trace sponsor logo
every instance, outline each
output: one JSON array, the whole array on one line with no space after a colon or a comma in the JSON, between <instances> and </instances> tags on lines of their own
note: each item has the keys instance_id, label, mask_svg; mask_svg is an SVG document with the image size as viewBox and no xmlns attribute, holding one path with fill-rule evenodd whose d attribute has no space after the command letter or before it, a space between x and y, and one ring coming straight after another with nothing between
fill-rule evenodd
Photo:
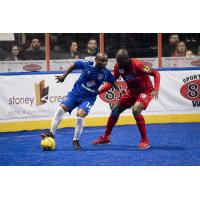
<instances>
[{"instance_id":1,"label":"sponsor logo","mask_svg":"<svg viewBox=\"0 0 200 200\"><path fill-rule=\"evenodd\" d=\"M193 62L192 60L191 65L196 66L200 66L200 60L196 60L194 61Z\"/></svg>"},{"instance_id":2,"label":"sponsor logo","mask_svg":"<svg viewBox=\"0 0 200 200\"><path fill-rule=\"evenodd\" d=\"M131 75L127 75L129 76L125 76L124 79L126 81L131 81L135 80L135 76Z\"/></svg>"},{"instance_id":3,"label":"sponsor logo","mask_svg":"<svg viewBox=\"0 0 200 200\"><path fill-rule=\"evenodd\" d=\"M181 87L180 92L181 94L184 98L189 100L192 101L192 106L195 107L200 107L200 75L192 75L194 76L187 77L183 79L184 85Z\"/></svg>"},{"instance_id":4,"label":"sponsor logo","mask_svg":"<svg viewBox=\"0 0 200 200\"><path fill-rule=\"evenodd\" d=\"M125 82L121 81L120 81L118 82L117 83L117 84L121 92L120 92L113 87L107 91L99 95L100 99L105 102L110 104L115 103L117 103L120 99L123 94L122 91L126 91L127 90L127 86Z\"/></svg>"},{"instance_id":5,"label":"sponsor logo","mask_svg":"<svg viewBox=\"0 0 200 200\"><path fill-rule=\"evenodd\" d=\"M102 74L98 74L98 80L100 80L104 78L104 75Z\"/></svg>"},{"instance_id":6,"label":"sponsor logo","mask_svg":"<svg viewBox=\"0 0 200 200\"><path fill-rule=\"evenodd\" d=\"M48 102L49 103L59 103L63 101L66 97L67 96L60 96L54 95L56 96L50 96L49 93L49 86L46 86L45 88L45 81L43 80L38 83L35 83L34 85L35 93L35 97L33 96L24 96L26 97L19 96L15 96L9 97L8 102L8 103L10 106L15 105L29 105L30 107L34 106L34 101L36 106L40 106Z\"/></svg>"},{"instance_id":7,"label":"sponsor logo","mask_svg":"<svg viewBox=\"0 0 200 200\"><path fill-rule=\"evenodd\" d=\"M49 85L48 87L45 87L45 81L43 80L38 83L40 84L35 83L35 91L36 103L37 107L38 105L42 105L47 102L48 98L49 89Z\"/></svg>"},{"instance_id":8,"label":"sponsor logo","mask_svg":"<svg viewBox=\"0 0 200 200\"><path fill-rule=\"evenodd\" d=\"M95 80L91 80L93 81L90 81L86 83L86 87L91 87L95 85L96 85L96 81Z\"/></svg>"},{"instance_id":9,"label":"sponsor logo","mask_svg":"<svg viewBox=\"0 0 200 200\"><path fill-rule=\"evenodd\" d=\"M87 87L83 84L81 86L88 91L93 92L91 93L95 93L95 90L93 90Z\"/></svg>"},{"instance_id":10,"label":"sponsor logo","mask_svg":"<svg viewBox=\"0 0 200 200\"><path fill-rule=\"evenodd\" d=\"M40 65L34 64L30 64L23 66L23 69L26 71L32 72L33 71L39 71L42 67Z\"/></svg>"}]
</instances>

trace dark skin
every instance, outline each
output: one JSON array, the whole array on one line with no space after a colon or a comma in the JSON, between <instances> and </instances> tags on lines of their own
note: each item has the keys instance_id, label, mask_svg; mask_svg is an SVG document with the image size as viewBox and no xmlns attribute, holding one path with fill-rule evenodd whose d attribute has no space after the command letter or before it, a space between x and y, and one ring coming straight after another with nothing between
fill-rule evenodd
<instances>
[{"instance_id":1,"label":"dark skin","mask_svg":"<svg viewBox=\"0 0 200 200\"><path fill-rule=\"evenodd\" d=\"M122 49L121 49L117 52L116 57L116 59L119 66L119 68L127 69L129 68L130 60L129 55L127 51L128 50ZM143 103L139 102L137 102L133 105L132 110L132 112L134 116L140 115L142 111L144 108L144 107ZM117 104L115 108L113 109L112 113L115 114L119 114L125 110L126 109L121 108L120 104ZM158 99L159 91L155 90L153 90L150 94L154 99Z\"/></svg>"},{"instance_id":2,"label":"dark skin","mask_svg":"<svg viewBox=\"0 0 200 200\"><path fill-rule=\"evenodd\" d=\"M95 60L96 64L95 66L100 70L106 67L108 60L108 58L106 54L104 53L98 53L96 56ZM70 66L64 74L59 76L55 76L55 79L58 81L55 83L60 83L64 82L65 79L68 75L69 74L75 69L75 65L74 64ZM83 118L87 116L87 113L82 109L78 109L77 114L78 117L82 117ZM61 104L61 107L66 111L64 112L68 112L69 108L63 104ZM116 84L117 83L114 83L114 87L119 90Z\"/></svg>"}]
</instances>

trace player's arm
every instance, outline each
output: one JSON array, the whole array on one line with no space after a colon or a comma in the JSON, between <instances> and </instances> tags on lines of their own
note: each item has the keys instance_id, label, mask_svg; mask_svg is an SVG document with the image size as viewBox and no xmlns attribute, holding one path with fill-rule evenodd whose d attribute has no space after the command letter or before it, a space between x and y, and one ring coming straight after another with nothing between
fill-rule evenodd
<instances>
[{"instance_id":1,"label":"player's arm","mask_svg":"<svg viewBox=\"0 0 200 200\"><path fill-rule=\"evenodd\" d=\"M98 94L99 94L103 93L107 91L113 87L119 91L120 91L117 85L117 81L114 82L114 83L107 82L102 86L98 92ZM118 79L120 75L118 69L117 71L117 66L115 65L113 73L113 75L116 81L117 79Z\"/></svg>"},{"instance_id":2,"label":"player's arm","mask_svg":"<svg viewBox=\"0 0 200 200\"><path fill-rule=\"evenodd\" d=\"M160 86L160 73L157 71L153 69L150 75L154 77L154 89L151 93L152 98L158 99Z\"/></svg>"},{"instance_id":3,"label":"player's arm","mask_svg":"<svg viewBox=\"0 0 200 200\"><path fill-rule=\"evenodd\" d=\"M160 86L160 73L154 69L153 69L149 66L144 63L144 62L136 60L137 69L144 73L154 77L154 90L149 94L153 97L152 98L158 99Z\"/></svg>"},{"instance_id":4,"label":"player's arm","mask_svg":"<svg viewBox=\"0 0 200 200\"><path fill-rule=\"evenodd\" d=\"M59 83L60 81L60 83L64 82L65 79L68 75L69 74L75 69L75 64L74 64L70 66L64 74L59 76L55 76L55 79L58 81L55 83Z\"/></svg>"}]
</instances>

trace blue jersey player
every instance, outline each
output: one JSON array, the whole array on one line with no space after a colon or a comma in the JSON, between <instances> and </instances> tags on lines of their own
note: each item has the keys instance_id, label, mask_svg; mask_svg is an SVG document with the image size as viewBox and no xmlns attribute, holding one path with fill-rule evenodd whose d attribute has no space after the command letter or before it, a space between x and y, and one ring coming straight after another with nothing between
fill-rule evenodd
<instances>
[{"instance_id":1,"label":"blue jersey player","mask_svg":"<svg viewBox=\"0 0 200 200\"><path fill-rule=\"evenodd\" d=\"M56 76L57 83L61 82L62 84L69 73L76 69L82 70L82 73L79 78L74 85L72 90L68 94L65 99L61 102L60 106L54 116L52 123L51 128L49 133L41 134L42 138L50 137L54 138L56 130L64 115L66 111L67 112L71 113L74 108L78 107L77 113L77 117L74 135L73 144L76 150L80 150L81 148L79 141L79 138L83 129L83 125L84 119L88 114L95 101L98 94L98 90L102 83L107 82L111 83L114 87L118 89L113 76L110 71L106 69L107 61L108 63L108 56L104 53L98 53L95 59L95 62L85 61L76 61L73 65L69 67L65 74L60 76Z\"/></svg>"}]
</instances>

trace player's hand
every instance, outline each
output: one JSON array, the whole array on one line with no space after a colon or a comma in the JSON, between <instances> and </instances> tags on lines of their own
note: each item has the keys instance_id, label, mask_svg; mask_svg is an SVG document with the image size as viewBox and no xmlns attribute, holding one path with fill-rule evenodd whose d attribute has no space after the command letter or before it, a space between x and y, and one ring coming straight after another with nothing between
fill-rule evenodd
<instances>
[{"instance_id":1,"label":"player's hand","mask_svg":"<svg viewBox=\"0 0 200 200\"><path fill-rule=\"evenodd\" d=\"M159 92L160 91L155 90L153 90L150 94L152 98L156 100L157 98L158 100Z\"/></svg>"},{"instance_id":2,"label":"player's hand","mask_svg":"<svg viewBox=\"0 0 200 200\"><path fill-rule=\"evenodd\" d=\"M65 78L61 75L62 76L55 76L55 79L57 80L56 84L57 83L61 82L60 83L64 82Z\"/></svg>"}]
</instances>

